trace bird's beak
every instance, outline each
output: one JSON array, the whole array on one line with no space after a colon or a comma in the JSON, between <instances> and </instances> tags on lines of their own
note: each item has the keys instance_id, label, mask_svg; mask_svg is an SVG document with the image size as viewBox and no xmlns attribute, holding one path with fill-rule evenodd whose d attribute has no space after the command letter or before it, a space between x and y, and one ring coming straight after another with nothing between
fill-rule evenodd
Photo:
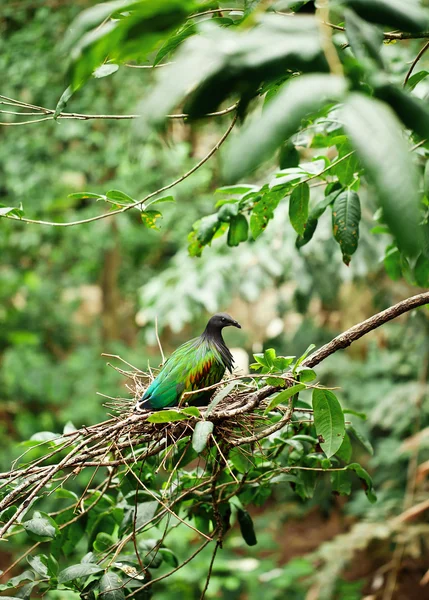
<instances>
[{"instance_id":1,"label":"bird's beak","mask_svg":"<svg viewBox=\"0 0 429 600\"><path fill-rule=\"evenodd\" d=\"M234 326L238 328L241 329L241 325L236 321L234 321L233 323L233 327Z\"/></svg>"}]
</instances>

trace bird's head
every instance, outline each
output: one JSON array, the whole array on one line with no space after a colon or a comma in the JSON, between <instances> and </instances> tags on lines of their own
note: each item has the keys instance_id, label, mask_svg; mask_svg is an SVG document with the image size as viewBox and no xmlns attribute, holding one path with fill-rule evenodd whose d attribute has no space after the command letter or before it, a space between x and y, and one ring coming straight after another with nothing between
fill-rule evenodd
<instances>
[{"instance_id":1,"label":"bird's head","mask_svg":"<svg viewBox=\"0 0 429 600\"><path fill-rule=\"evenodd\" d=\"M226 313L218 313L211 317L207 325L207 329L212 330L216 329L220 330L224 328L224 327L233 326L241 329L241 325L229 315Z\"/></svg>"}]
</instances>

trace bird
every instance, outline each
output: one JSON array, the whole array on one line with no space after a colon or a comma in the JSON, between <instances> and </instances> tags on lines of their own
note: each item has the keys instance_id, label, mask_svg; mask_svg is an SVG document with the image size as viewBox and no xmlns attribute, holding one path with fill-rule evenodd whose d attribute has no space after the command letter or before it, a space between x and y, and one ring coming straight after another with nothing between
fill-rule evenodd
<instances>
[{"instance_id":1,"label":"bird","mask_svg":"<svg viewBox=\"0 0 429 600\"><path fill-rule=\"evenodd\" d=\"M137 402L135 407L136 411L148 410L155 411L178 405L184 393L208 387L221 381L226 369L232 374L234 362L231 352L225 344L222 335L222 329L231 326L241 329L241 325L226 313L217 313L210 318L203 333L198 337L190 340L176 349L165 363L157 376L151 383L143 395ZM203 406L207 404L214 392L214 388L194 394L190 397L193 405Z\"/></svg>"}]
</instances>

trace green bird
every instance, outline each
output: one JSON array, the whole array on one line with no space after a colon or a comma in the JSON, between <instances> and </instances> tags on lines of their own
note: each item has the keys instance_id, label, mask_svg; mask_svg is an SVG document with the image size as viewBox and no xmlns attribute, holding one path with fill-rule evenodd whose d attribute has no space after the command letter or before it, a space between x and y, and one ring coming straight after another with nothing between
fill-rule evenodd
<instances>
[{"instance_id":1,"label":"green bird","mask_svg":"<svg viewBox=\"0 0 429 600\"><path fill-rule=\"evenodd\" d=\"M226 369L232 372L233 366L233 358L222 337L222 328L230 326L241 328L241 325L226 313L218 313L211 317L204 331L200 336L185 343L174 351L136 405L135 410L157 410L178 405L183 394L187 392L205 388L221 381ZM205 405L214 393L214 389L191 395L192 404Z\"/></svg>"}]
</instances>

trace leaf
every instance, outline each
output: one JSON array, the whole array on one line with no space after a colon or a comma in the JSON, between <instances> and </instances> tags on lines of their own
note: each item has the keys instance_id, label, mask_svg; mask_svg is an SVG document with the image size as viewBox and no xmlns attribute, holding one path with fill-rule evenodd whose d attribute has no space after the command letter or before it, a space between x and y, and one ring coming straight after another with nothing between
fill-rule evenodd
<instances>
[{"instance_id":1,"label":"leaf","mask_svg":"<svg viewBox=\"0 0 429 600\"><path fill-rule=\"evenodd\" d=\"M221 224L218 218L218 214L214 212L214 214L204 217L193 225L197 232L196 239L203 245L207 245L212 239L216 232L219 228Z\"/></svg>"},{"instance_id":2,"label":"leaf","mask_svg":"<svg viewBox=\"0 0 429 600\"><path fill-rule=\"evenodd\" d=\"M429 261L427 257L422 254L420 254L416 262L414 269L414 275L417 285L425 288L429 287Z\"/></svg>"},{"instance_id":3,"label":"leaf","mask_svg":"<svg viewBox=\"0 0 429 600\"><path fill-rule=\"evenodd\" d=\"M153 423L166 423L178 421L183 420L190 418L190 416L185 413L174 410L162 410L152 413L147 419L148 422Z\"/></svg>"},{"instance_id":4,"label":"leaf","mask_svg":"<svg viewBox=\"0 0 429 600\"><path fill-rule=\"evenodd\" d=\"M38 541L49 541L55 538L59 531L56 523L49 515L36 511L31 519L22 523L25 530L31 539Z\"/></svg>"},{"instance_id":5,"label":"leaf","mask_svg":"<svg viewBox=\"0 0 429 600\"><path fill-rule=\"evenodd\" d=\"M280 404L289 400L293 396L301 391L305 389L306 386L302 383L298 383L286 389L275 396L270 402L268 406L264 412L264 414L268 414L272 410Z\"/></svg>"},{"instance_id":6,"label":"leaf","mask_svg":"<svg viewBox=\"0 0 429 600\"><path fill-rule=\"evenodd\" d=\"M219 221L226 222L230 222L233 218L237 216L239 211L239 204L235 202L233 203L229 203L222 205L218 211L218 217Z\"/></svg>"},{"instance_id":7,"label":"leaf","mask_svg":"<svg viewBox=\"0 0 429 600\"><path fill-rule=\"evenodd\" d=\"M246 454L238 447L233 447L229 453L228 457L237 471L244 474L254 469L254 464Z\"/></svg>"},{"instance_id":8,"label":"leaf","mask_svg":"<svg viewBox=\"0 0 429 600\"><path fill-rule=\"evenodd\" d=\"M174 197L170 195L168 196L167 196L155 199L156 200L151 201L149 205L152 206L156 204L165 203L175 203L176 201Z\"/></svg>"},{"instance_id":9,"label":"leaf","mask_svg":"<svg viewBox=\"0 0 429 600\"><path fill-rule=\"evenodd\" d=\"M412 90L423 80L429 75L428 71L423 70L416 73L410 77L407 81L406 85L407 89Z\"/></svg>"},{"instance_id":10,"label":"leaf","mask_svg":"<svg viewBox=\"0 0 429 600\"><path fill-rule=\"evenodd\" d=\"M98 67L94 70L92 74L94 78L103 78L107 76L109 76L116 72L119 68L119 64L110 63L108 64L104 64Z\"/></svg>"},{"instance_id":11,"label":"leaf","mask_svg":"<svg viewBox=\"0 0 429 600\"><path fill-rule=\"evenodd\" d=\"M56 106L55 111L53 117L54 120L57 120L58 116L62 113L68 102L70 98L71 98L75 91L71 86L68 86L62 94Z\"/></svg>"},{"instance_id":12,"label":"leaf","mask_svg":"<svg viewBox=\"0 0 429 600\"><path fill-rule=\"evenodd\" d=\"M227 242L228 246L232 247L237 246L242 242L247 241L248 235L248 223L246 218L243 214L239 214L235 217L231 217L228 233Z\"/></svg>"},{"instance_id":13,"label":"leaf","mask_svg":"<svg viewBox=\"0 0 429 600\"><path fill-rule=\"evenodd\" d=\"M208 406L205 412L205 418L207 419L208 416L221 401L228 396L228 395L237 384L235 380L234 382L230 382L225 385L221 390L213 399Z\"/></svg>"},{"instance_id":14,"label":"leaf","mask_svg":"<svg viewBox=\"0 0 429 600\"><path fill-rule=\"evenodd\" d=\"M345 19L345 25L347 38L353 52L358 61L368 69L374 70L378 68L383 70L384 66L381 54L381 50L383 42L383 34L382 30L370 24L356 15L353 11L346 9L344 13Z\"/></svg>"},{"instance_id":15,"label":"leaf","mask_svg":"<svg viewBox=\"0 0 429 600\"><path fill-rule=\"evenodd\" d=\"M351 481L350 474L345 471L335 471L330 473L330 478L333 491L341 495L349 495L351 492Z\"/></svg>"},{"instance_id":16,"label":"leaf","mask_svg":"<svg viewBox=\"0 0 429 600\"><path fill-rule=\"evenodd\" d=\"M192 438L192 446L195 451L199 454L204 450L207 444L209 437L213 431L214 425L211 421L197 421Z\"/></svg>"},{"instance_id":17,"label":"leaf","mask_svg":"<svg viewBox=\"0 0 429 600\"><path fill-rule=\"evenodd\" d=\"M308 217L308 210L310 194L308 183L302 183L295 187L290 197L289 212L289 216L291 223L295 230L299 235L303 235L305 230L306 224Z\"/></svg>"},{"instance_id":18,"label":"leaf","mask_svg":"<svg viewBox=\"0 0 429 600\"><path fill-rule=\"evenodd\" d=\"M298 358L294 366L293 372L295 373L297 368L298 368L308 355L308 353L309 355L316 346L314 345L316 344L310 344L303 354Z\"/></svg>"},{"instance_id":19,"label":"leaf","mask_svg":"<svg viewBox=\"0 0 429 600\"><path fill-rule=\"evenodd\" d=\"M365 493L371 503L374 503L378 500L374 492L373 487L372 479L367 472L360 464L356 463L351 464L346 466L347 470L353 470L361 480L365 491Z\"/></svg>"},{"instance_id":20,"label":"leaf","mask_svg":"<svg viewBox=\"0 0 429 600\"><path fill-rule=\"evenodd\" d=\"M181 43L186 39L191 36L198 32L194 21L189 20L162 45L155 57L153 64L155 66L159 64L166 56L176 50Z\"/></svg>"},{"instance_id":21,"label":"leaf","mask_svg":"<svg viewBox=\"0 0 429 600\"><path fill-rule=\"evenodd\" d=\"M300 76L286 83L284 87L268 105L260 117L242 130L231 143L225 157L224 175L227 180L234 181L239 179L256 168L259 164L270 157L280 145L287 141L298 129L303 118L319 110L329 101L340 100L345 92L346 88L345 80L339 77L328 75L313 74ZM318 93L313 93L316 88Z\"/></svg>"},{"instance_id":22,"label":"leaf","mask_svg":"<svg viewBox=\"0 0 429 600\"><path fill-rule=\"evenodd\" d=\"M298 377L300 382L305 383L307 383L313 381L317 376L314 370L309 368L303 367L304 368L299 367L296 369L296 373Z\"/></svg>"},{"instance_id":23,"label":"leaf","mask_svg":"<svg viewBox=\"0 0 429 600\"><path fill-rule=\"evenodd\" d=\"M151 521L154 516L159 505L158 501L150 501L141 503L137 504L136 528L141 529L150 521Z\"/></svg>"},{"instance_id":24,"label":"leaf","mask_svg":"<svg viewBox=\"0 0 429 600\"><path fill-rule=\"evenodd\" d=\"M115 573L111 571L107 571L103 576L99 582L100 596L103 600L125 600L124 585L121 578Z\"/></svg>"},{"instance_id":25,"label":"leaf","mask_svg":"<svg viewBox=\"0 0 429 600\"><path fill-rule=\"evenodd\" d=\"M281 190L276 192L271 191L261 196L259 195L255 202L250 219L250 228L253 238L256 239L264 231L267 226L269 221L274 217L274 211L284 194Z\"/></svg>"},{"instance_id":26,"label":"leaf","mask_svg":"<svg viewBox=\"0 0 429 600\"><path fill-rule=\"evenodd\" d=\"M408 93L402 89L381 78L381 83L376 83L374 92L376 96L391 106L406 127L416 132L421 138L425 139L429 138L429 110L423 100Z\"/></svg>"},{"instance_id":27,"label":"leaf","mask_svg":"<svg viewBox=\"0 0 429 600\"><path fill-rule=\"evenodd\" d=\"M1 205L0 206L0 217L5 217L8 215L12 216L21 217L24 215L24 211L18 208L14 207L8 207Z\"/></svg>"},{"instance_id":28,"label":"leaf","mask_svg":"<svg viewBox=\"0 0 429 600\"><path fill-rule=\"evenodd\" d=\"M176 555L170 549L166 548L161 548L160 547L159 552L165 562L166 563L173 567L178 567L179 563L179 561Z\"/></svg>"},{"instance_id":29,"label":"leaf","mask_svg":"<svg viewBox=\"0 0 429 600\"><path fill-rule=\"evenodd\" d=\"M342 188L341 187L340 189L328 194L325 198L318 202L310 212L307 222L305 230L303 236L298 236L296 243L296 247L300 248L309 242L312 238L316 229L318 223L318 219L322 216L328 206L332 204L336 198L341 192Z\"/></svg>"},{"instance_id":30,"label":"leaf","mask_svg":"<svg viewBox=\"0 0 429 600\"><path fill-rule=\"evenodd\" d=\"M257 541L254 529L253 521L249 513L245 510L238 508L237 511L237 517L240 528L241 533L243 538L247 545L252 546L256 545Z\"/></svg>"},{"instance_id":31,"label":"leaf","mask_svg":"<svg viewBox=\"0 0 429 600\"><path fill-rule=\"evenodd\" d=\"M156 225L156 221L160 218L162 218L162 214L159 211L148 209L141 212L141 217L142 221L146 227L157 230L158 228Z\"/></svg>"},{"instance_id":32,"label":"leaf","mask_svg":"<svg viewBox=\"0 0 429 600\"><path fill-rule=\"evenodd\" d=\"M109 548L114 545L115 541L112 536L104 532L99 532L96 537L93 543L93 547L96 552L100 553L105 552Z\"/></svg>"},{"instance_id":33,"label":"leaf","mask_svg":"<svg viewBox=\"0 0 429 600\"><path fill-rule=\"evenodd\" d=\"M282 170L287 168L294 167L299 165L299 153L294 144L289 140L281 148L279 154L279 166Z\"/></svg>"},{"instance_id":34,"label":"leaf","mask_svg":"<svg viewBox=\"0 0 429 600\"><path fill-rule=\"evenodd\" d=\"M125 193L121 191L117 190L111 190L106 193L106 197L111 200L114 201L127 205L135 203L135 199L134 199Z\"/></svg>"},{"instance_id":35,"label":"leaf","mask_svg":"<svg viewBox=\"0 0 429 600\"><path fill-rule=\"evenodd\" d=\"M195 417L200 417L200 413L199 409L195 406L191 406L181 409L184 414L189 415Z\"/></svg>"},{"instance_id":36,"label":"leaf","mask_svg":"<svg viewBox=\"0 0 429 600\"><path fill-rule=\"evenodd\" d=\"M352 446L348 434L346 433L344 437L343 441L340 447L335 454L335 456L347 463L350 461L352 454Z\"/></svg>"},{"instance_id":37,"label":"leaf","mask_svg":"<svg viewBox=\"0 0 429 600\"><path fill-rule=\"evenodd\" d=\"M343 0L343 3L350 7L360 16L365 20L389 26L393 28L408 32L419 32L426 31L429 27L429 17L427 11L420 7L415 0L407 0L407 3L402 0Z\"/></svg>"},{"instance_id":38,"label":"leaf","mask_svg":"<svg viewBox=\"0 0 429 600\"><path fill-rule=\"evenodd\" d=\"M421 220L419 206L418 175L407 145L403 138L402 130L396 118L383 103L353 92L345 103L343 109L343 117L346 129L365 169L365 174L375 187L383 210L384 219L397 240L399 247L409 254L414 256L421 249L422 237L419 225Z\"/></svg>"},{"instance_id":39,"label":"leaf","mask_svg":"<svg viewBox=\"0 0 429 600\"><path fill-rule=\"evenodd\" d=\"M100 194L88 192L76 192L78 193L73 193L68 195L67 197L73 199L79 200L84 199L90 199L92 198L97 200L100 199L104 198L104 196Z\"/></svg>"},{"instance_id":40,"label":"leaf","mask_svg":"<svg viewBox=\"0 0 429 600\"><path fill-rule=\"evenodd\" d=\"M384 266L388 275L392 280L396 281L400 279L402 275L401 256L398 247L394 246L387 249L386 254L384 258Z\"/></svg>"},{"instance_id":41,"label":"leaf","mask_svg":"<svg viewBox=\"0 0 429 600\"><path fill-rule=\"evenodd\" d=\"M367 451L370 455L373 455L374 451L372 445L368 439L357 429L352 425L347 425L347 429L360 443Z\"/></svg>"},{"instance_id":42,"label":"leaf","mask_svg":"<svg viewBox=\"0 0 429 600\"><path fill-rule=\"evenodd\" d=\"M324 439L320 444L328 459L335 454L342 445L345 434L345 429L344 416L339 402L334 394L329 390L315 388L313 392L312 398L314 421L317 435Z\"/></svg>"},{"instance_id":43,"label":"leaf","mask_svg":"<svg viewBox=\"0 0 429 600\"><path fill-rule=\"evenodd\" d=\"M356 193L350 190L346 190L338 195L332 206L332 220L334 237L339 244L343 255L343 262L348 266L352 255L357 249L359 237L359 225L361 217L361 210L359 197Z\"/></svg>"},{"instance_id":44,"label":"leaf","mask_svg":"<svg viewBox=\"0 0 429 600\"><path fill-rule=\"evenodd\" d=\"M359 412L352 409L343 409L343 414L350 414L359 418L366 421L367 417L366 413L362 412Z\"/></svg>"},{"instance_id":45,"label":"leaf","mask_svg":"<svg viewBox=\"0 0 429 600\"><path fill-rule=\"evenodd\" d=\"M82 563L73 565L59 572L58 577L58 583L63 584L81 578L86 578L92 575L102 572L104 570L99 566L92 563Z\"/></svg>"},{"instance_id":46,"label":"leaf","mask_svg":"<svg viewBox=\"0 0 429 600\"><path fill-rule=\"evenodd\" d=\"M46 564L42 561L42 556L44 555L38 555L33 557L31 556L27 557L27 560L30 565L37 574L38 574L43 578L48 576L48 569Z\"/></svg>"}]
</instances>

